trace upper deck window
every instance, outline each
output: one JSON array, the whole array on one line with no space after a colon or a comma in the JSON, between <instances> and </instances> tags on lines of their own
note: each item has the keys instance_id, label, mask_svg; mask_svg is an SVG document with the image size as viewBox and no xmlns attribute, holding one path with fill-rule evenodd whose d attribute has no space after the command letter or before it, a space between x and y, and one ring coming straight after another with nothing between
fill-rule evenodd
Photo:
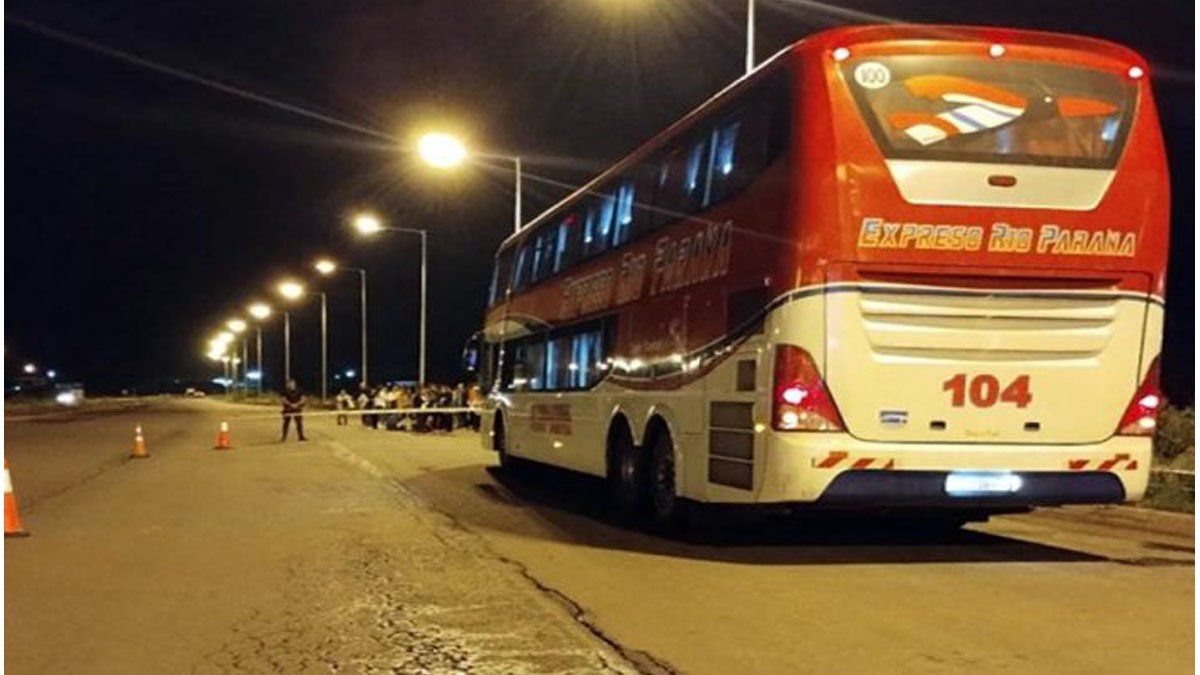
<instances>
[{"instance_id":1,"label":"upper deck window","mask_svg":"<svg viewBox=\"0 0 1200 675\"><path fill-rule=\"evenodd\" d=\"M1117 75L1089 69L1041 62L965 57L906 55L847 60L840 69L886 157L893 159L917 159L1110 168L1115 165L1130 124L1135 97L1135 86Z\"/></svg>"},{"instance_id":2,"label":"upper deck window","mask_svg":"<svg viewBox=\"0 0 1200 675\"><path fill-rule=\"evenodd\" d=\"M615 199L611 196L605 195L595 199L587 210L583 233L583 255L589 256L607 249L611 242L612 225L615 206Z\"/></svg>"}]
</instances>

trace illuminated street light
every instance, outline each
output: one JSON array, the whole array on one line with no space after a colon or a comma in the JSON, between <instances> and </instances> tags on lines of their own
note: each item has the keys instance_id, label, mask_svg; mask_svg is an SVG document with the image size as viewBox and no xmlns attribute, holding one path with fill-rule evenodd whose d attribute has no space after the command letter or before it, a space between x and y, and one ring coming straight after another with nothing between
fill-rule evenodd
<instances>
[{"instance_id":1,"label":"illuminated street light","mask_svg":"<svg viewBox=\"0 0 1200 675\"><path fill-rule=\"evenodd\" d=\"M449 168L459 165L467 158L468 152L464 144L455 137L449 134L436 132L423 135L418 142L418 154L426 163L441 169ZM522 224L522 210L521 206L522 194L522 175L521 158L517 156L507 157L514 165L514 208L513 212L514 232L520 231ZM372 231L381 229L377 226Z\"/></svg>"},{"instance_id":2,"label":"illuminated street light","mask_svg":"<svg viewBox=\"0 0 1200 675\"><path fill-rule=\"evenodd\" d=\"M23 372L27 374L34 374L37 372L37 368L35 364L31 363L26 363L23 367Z\"/></svg>"},{"instance_id":3,"label":"illuminated street light","mask_svg":"<svg viewBox=\"0 0 1200 675\"><path fill-rule=\"evenodd\" d=\"M314 265L315 269L323 275L329 275L336 271L358 272L360 279L360 315L361 363L364 383L366 381L367 367L367 289L366 270L362 268L340 265L329 259L319 259ZM352 222L355 228L364 235L371 235L385 229L377 216L366 212L356 215ZM328 363L323 359L322 370L324 374ZM322 319L323 332L325 316L323 312ZM323 355L325 352L325 344L323 339Z\"/></svg>"},{"instance_id":4,"label":"illuminated street light","mask_svg":"<svg viewBox=\"0 0 1200 675\"><path fill-rule=\"evenodd\" d=\"M379 218L373 214L367 213L359 213L353 219L353 226L361 233L367 235L376 233L383 229L382 225Z\"/></svg>"},{"instance_id":5,"label":"illuminated street light","mask_svg":"<svg viewBox=\"0 0 1200 675\"><path fill-rule=\"evenodd\" d=\"M260 321L266 319L271 315L272 311L270 306L263 303L255 303L248 306L248 311L252 317Z\"/></svg>"},{"instance_id":6,"label":"illuminated street light","mask_svg":"<svg viewBox=\"0 0 1200 675\"><path fill-rule=\"evenodd\" d=\"M234 333L227 331L222 331L217 334L217 339L226 344L231 343L234 339Z\"/></svg>"},{"instance_id":7,"label":"illuminated street light","mask_svg":"<svg viewBox=\"0 0 1200 675\"><path fill-rule=\"evenodd\" d=\"M281 296L288 300L294 301L300 299L304 294L304 286L298 282L290 280L284 280L277 285L277 290ZM285 385L291 380L290 361L290 313L285 310L283 314L284 318L285 375L284 380Z\"/></svg>"},{"instance_id":8,"label":"illuminated street light","mask_svg":"<svg viewBox=\"0 0 1200 675\"><path fill-rule=\"evenodd\" d=\"M425 162L437 168L449 168L459 165L467 157L467 151L463 143L455 137L447 133L431 132L423 135L418 142L418 153Z\"/></svg>"},{"instance_id":9,"label":"illuminated street light","mask_svg":"<svg viewBox=\"0 0 1200 675\"><path fill-rule=\"evenodd\" d=\"M281 281L277 286L277 290L282 297L289 300L296 300L300 298L304 295L304 286L298 282L290 280Z\"/></svg>"},{"instance_id":10,"label":"illuminated street light","mask_svg":"<svg viewBox=\"0 0 1200 675\"><path fill-rule=\"evenodd\" d=\"M247 327L246 321L235 318L226 322L226 327L235 334L239 334L245 331Z\"/></svg>"},{"instance_id":11,"label":"illuminated street light","mask_svg":"<svg viewBox=\"0 0 1200 675\"><path fill-rule=\"evenodd\" d=\"M377 217L364 213L355 218L354 225L363 235L371 235L384 230L419 235L421 239L420 308L420 324L418 382L425 383L427 308L427 230L389 226L383 225ZM362 381L367 382L366 333L366 284L365 271L361 270L362 292L361 296L363 324L362 371Z\"/></svg>"}]
</instances>

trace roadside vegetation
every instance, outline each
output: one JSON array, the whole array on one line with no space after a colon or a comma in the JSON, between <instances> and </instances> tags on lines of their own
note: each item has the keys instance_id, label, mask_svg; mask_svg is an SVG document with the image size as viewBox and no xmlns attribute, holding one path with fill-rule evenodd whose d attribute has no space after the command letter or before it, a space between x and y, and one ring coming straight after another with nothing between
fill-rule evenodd
<instances>
[{"instance_id":1,"label":"roadside vegetation","mask_svg":"<svg viewBox=\"0 0 1200 675\"><path fill-rule=\"evenodd\" d=\"M1157 434L1154 447L1154 468L1181 471L1195 471L1195 419L1194 408L1184 408L1166 408L1159 417ZM1195 475L1154 472L1151 476L1148 490L1142 505L1148 507L1181 512L1194 512L1195 486Z\"/></svg>"}]
</instances>

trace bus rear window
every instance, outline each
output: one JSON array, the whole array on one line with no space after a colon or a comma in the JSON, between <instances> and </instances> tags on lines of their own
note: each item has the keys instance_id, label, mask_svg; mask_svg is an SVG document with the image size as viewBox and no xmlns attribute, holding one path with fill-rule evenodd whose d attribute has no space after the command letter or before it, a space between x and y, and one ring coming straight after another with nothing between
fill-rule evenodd
<instances>
[{"instance_id":1,"label":"bus rear window","mask_svg":"<svg viewBox=\"0 0 1200 675\"><path fill-rule=\"evenodd\" d=\"M906 55L852 60L842 63L842 73L885 156L892 159L917 159L1111 168L1117 161L1131 120L1135 91L1130 81L1106 72L1039 62L963 57Z\"/></svg>"}]
</instances>

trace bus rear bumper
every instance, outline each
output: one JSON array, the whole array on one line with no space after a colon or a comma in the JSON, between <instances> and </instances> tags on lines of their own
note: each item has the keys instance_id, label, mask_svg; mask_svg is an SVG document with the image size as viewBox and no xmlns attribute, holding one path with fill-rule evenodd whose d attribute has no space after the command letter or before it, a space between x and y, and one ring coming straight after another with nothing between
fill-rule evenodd
<instances>
[{"instance_id":1,"label":"bus rear bumper","mask_svg":"<svg viewBox=\"0 0 1200 675\"><path fill-rule=\"evenodd\" d=\"M809 502L817 506L1011 508L1045 505L1115 503L1141 500L1148 482L1152 442L1150 438L1116 436L1095 445L1004 445L892 444L857 440L846 434L775 434L768 443L756 500L760 503ZM974 473L987 477L1002 474L1011 476L1012 491L977 493L954 488L961 482L958 477ZM954 473L956 481L948 485L947 478Z\"/></svg>"}]
</instances>

